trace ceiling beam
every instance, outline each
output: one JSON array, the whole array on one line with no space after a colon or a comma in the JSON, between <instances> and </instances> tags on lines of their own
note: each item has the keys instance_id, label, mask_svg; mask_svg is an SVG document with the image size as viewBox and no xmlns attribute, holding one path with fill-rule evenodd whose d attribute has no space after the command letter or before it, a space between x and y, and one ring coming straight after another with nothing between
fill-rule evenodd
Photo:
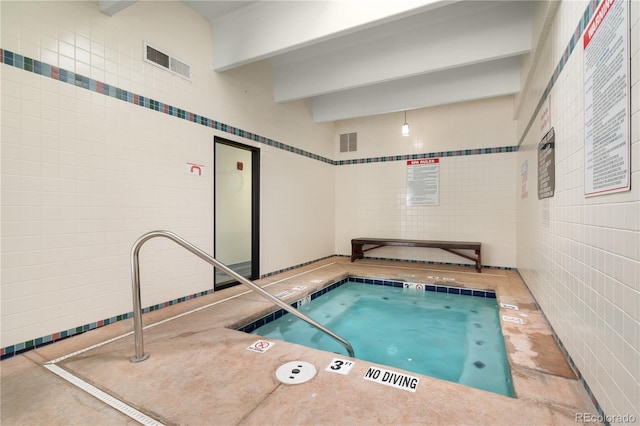
<instances>
[{"instance_id":1,"label":"ceiling beam","mask_svg":"<svg viewBox=\"0 0 640 426\"><path fill-rule=\"evenodd\" d=\"M496 59L525 54L531 50L531 29L530 4L523 2L465 2L442 8L380 27L315 46L313 51L314 55L305 57L303 53L293 52L274 59L274 100L280 102L301 99L390 81Z\"/></svg>"},{"instance_id":2,"label":"ceiling beam","mask_svg":"<svg viewBox=\"0 0 640 426\"><path fill-rule=\"evenodd\" d=\"M517 93L520 88L520 57L510 57L504 59L457 68L367 87L357 88L336 93L313 97L313 121L318 122L326 122L367 116L399 111L480 99Z\"/></svg>"},{"instance_id":3,"label":"ceiling beam","mask_svg":"<svg viewBox=\"0 0 640 426\"><path fill-rule=\"evenodd\" d=\"M137 0L99 0L99 7L101 12L109 16L112 16L130 6L137 2Z\"/></svg>"},{"instance_id":4,"label":"ceiling beam","mask_svg":"<svg viewBox=\"0 0 640 426\"><path fill-rule=\"evenodd\" d=\"M215 71L222 71L330 39L376 25L405 17L416 12L434 9L453 2L453 0L407 0L399 1L376 0L372 1L258 1L212 21L213 57Z\"/></svg>"}]
</instances>

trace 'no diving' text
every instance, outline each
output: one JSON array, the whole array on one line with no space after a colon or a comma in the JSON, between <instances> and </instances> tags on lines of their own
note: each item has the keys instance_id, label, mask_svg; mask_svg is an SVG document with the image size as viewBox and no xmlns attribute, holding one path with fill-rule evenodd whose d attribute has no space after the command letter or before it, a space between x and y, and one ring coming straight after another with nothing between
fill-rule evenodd
<instances>
[{"instance_id":1,"label":"'no diving' text","mask_svg":"<svg viewBox=\"0 0 640 426\"><path fill-rule=\"evenodd\" d=\"M411 392L415 392L419 381L417 377L407 375L374 367L369 367L368 372L364 375L364 379Z\"/></svg>"}]
</instances>

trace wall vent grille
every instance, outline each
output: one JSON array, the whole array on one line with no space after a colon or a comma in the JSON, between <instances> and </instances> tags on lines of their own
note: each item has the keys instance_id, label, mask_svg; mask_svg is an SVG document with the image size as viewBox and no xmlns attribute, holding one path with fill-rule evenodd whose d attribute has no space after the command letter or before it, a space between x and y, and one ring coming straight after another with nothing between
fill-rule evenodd
<instances>
[{"instance_id":1,"label":"wall vent grille","mask_svg":"<svg viewBox=\"0 0 640 426\"><path fill-rule=\"evenodd\" d=\"M350 133L340 134L340 152L350 152L357 151L357 133L355 132Z\"/></svg>"},{"instance_id":2,"label":"wall vent grille","mask_svg":"<svg viewBox=\"0 0 640 426\"><path fill-rule=\"evenodd\" d=\"M191 66L172 56L166 53L161 51L145 42L144 45L144 60L180 76L191 81Z\"/></svg>"}]
</instances>

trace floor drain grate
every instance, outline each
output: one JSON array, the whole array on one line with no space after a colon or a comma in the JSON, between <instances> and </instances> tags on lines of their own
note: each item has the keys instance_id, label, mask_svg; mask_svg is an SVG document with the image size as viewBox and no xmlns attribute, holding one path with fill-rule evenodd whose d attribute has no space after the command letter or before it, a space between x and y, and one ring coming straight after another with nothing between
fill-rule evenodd
<instances>
[{"instance_id":1,"label":"floor drain grate","mask_svg":"<svg viewBox=\"0 0 640 426\"><path fill-rule=\"evenodd\" d=\"M107 404L136 421L144 425L153 426L159 426L163 424L148 416L125 403L119 400L88 383L54 364L45 364L44 367L55 374L73 384L101 401Z\"/></svg>"}]
</instances>

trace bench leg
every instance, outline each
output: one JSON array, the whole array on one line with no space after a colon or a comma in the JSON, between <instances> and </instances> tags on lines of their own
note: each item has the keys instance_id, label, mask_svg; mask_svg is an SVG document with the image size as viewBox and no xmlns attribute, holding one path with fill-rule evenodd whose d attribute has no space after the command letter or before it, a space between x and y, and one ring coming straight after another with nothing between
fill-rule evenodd
<instances>
[{"instance_id":1,"label":"bench leg","mask_svg":"<svg viewBox=\"0 0 640 426\"><path fill-rule=\"evenodd\" d=\"M475 250L476 256L476 268L479 274L480 273L481 273L482 266L481 259L481 250Z\"/></svg>"},{"instance_id":2,"label":"bench leg","mask_svg":"<svg viewBox=\"0 0 640 426\"><path fill-rule=\"evenodd\" d=\"M352 244L351 262L353 262L357 259L361 259L365 256L364 255L362 248L363 248L363 244Z\"/></svg>"}]
</instances>

